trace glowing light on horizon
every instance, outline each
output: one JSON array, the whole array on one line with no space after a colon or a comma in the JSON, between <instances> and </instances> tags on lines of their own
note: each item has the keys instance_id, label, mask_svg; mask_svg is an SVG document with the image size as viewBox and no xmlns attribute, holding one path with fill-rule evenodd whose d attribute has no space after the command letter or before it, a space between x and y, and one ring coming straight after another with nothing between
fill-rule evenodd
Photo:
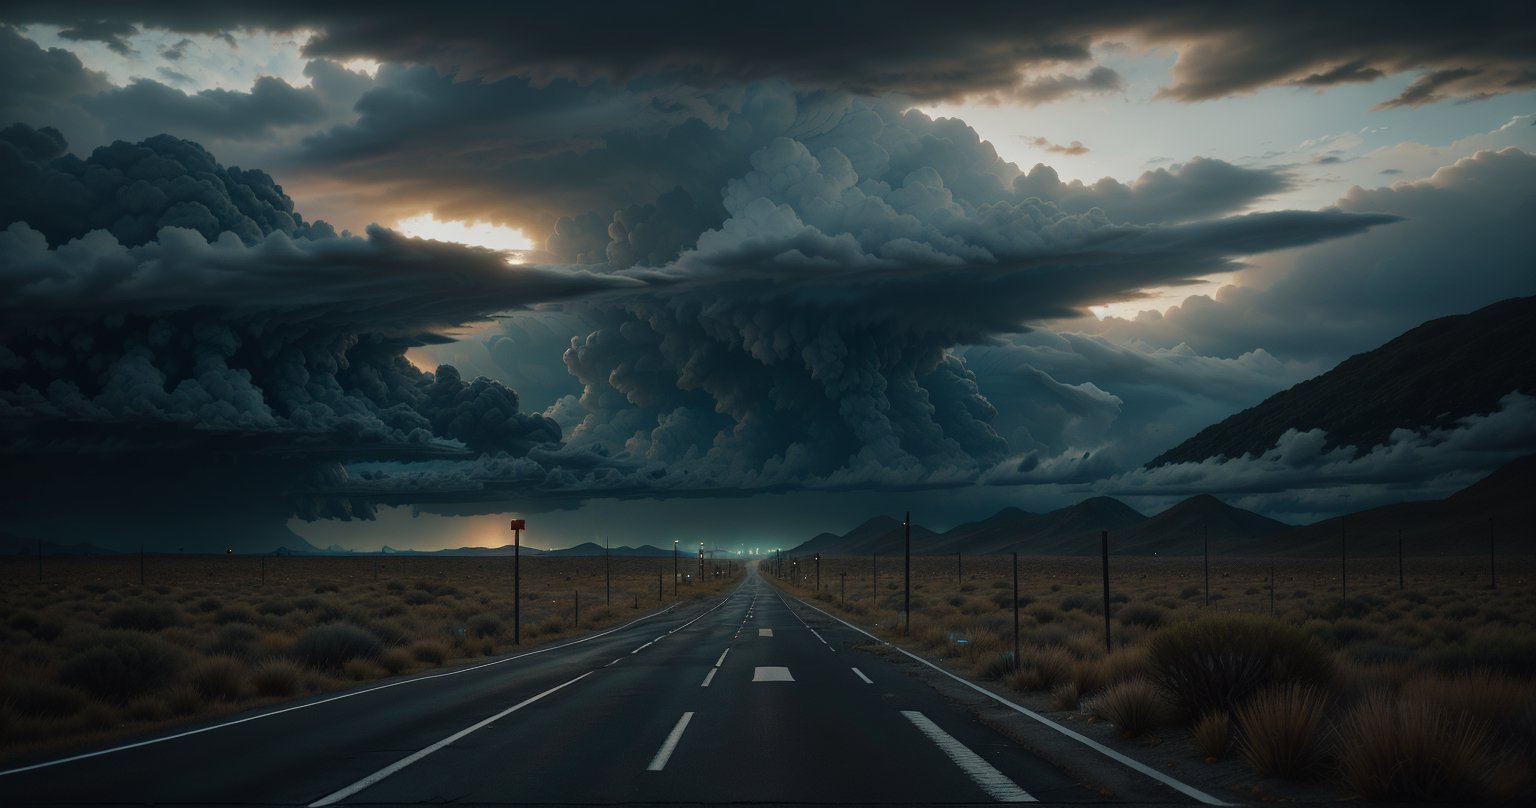
<instances>
[{"instance_id":1,"label":"glowing light on horizon","mask_svg":"<svg viewBox=\"0 0 1536 808\"><path fill-rule=\"evenodd\" d=\"M509 263L522 263L521 253L534 248L534 243L519 229L481 221L439 220L429 212L398 220L394 228L407 236L487 248L507 253Z\"/></svg>"}]
</instances>

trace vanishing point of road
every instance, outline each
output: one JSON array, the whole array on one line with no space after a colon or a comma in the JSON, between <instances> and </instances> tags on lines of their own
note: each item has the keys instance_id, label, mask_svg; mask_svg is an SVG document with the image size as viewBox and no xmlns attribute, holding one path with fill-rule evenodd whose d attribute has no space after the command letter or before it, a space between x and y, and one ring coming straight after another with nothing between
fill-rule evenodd
<instances>
[{"instance_id":1,"label":"vanishing point of road","mask_svg":"<svg viewBox=\"0 0 1536 808\"><path fill-rule=\"evenodd\" d=\"M1001 802L1088 803L1106 799L1011 740L911 672L915 662L898 652L880 653L880 642L763 582L751 567L742 582L722 599L684 604L577 641L251 711L58 760L42 760L0 772L0 806L137 804L325 806L419 804L995 804ZM1136 794L1119 794L1119 801L1175 805L1217 801L1149 771ZM1090 769L1127 765L1086 744L1079 749Z\"/></svg>"}]
</instances>

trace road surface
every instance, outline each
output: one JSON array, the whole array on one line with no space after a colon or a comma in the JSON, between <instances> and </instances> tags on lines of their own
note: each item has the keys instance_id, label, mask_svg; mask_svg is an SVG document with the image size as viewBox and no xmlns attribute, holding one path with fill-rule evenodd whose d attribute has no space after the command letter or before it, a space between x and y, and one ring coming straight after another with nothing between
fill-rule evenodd
<instances>
[{"instance_id":1,"label":"road surface","mask_svg":"<svg viewBox=\"0 0 1536 808\"><path fill-rule=\"evenodd\" d=\"M164 803L281 805L671 803L995 804L999 802L1097 802L1103 798L984 724L886 655L868 652L871 639L807 607L758 578L754 569L726 598L683 606L567 646L380 684L223 718L79 757L0 773L0 805ZM1191 799L1149 779L1140 801L1190 804ZM1116 766L1107 757L1088 765Z\"/></svg>"}]
</instances>

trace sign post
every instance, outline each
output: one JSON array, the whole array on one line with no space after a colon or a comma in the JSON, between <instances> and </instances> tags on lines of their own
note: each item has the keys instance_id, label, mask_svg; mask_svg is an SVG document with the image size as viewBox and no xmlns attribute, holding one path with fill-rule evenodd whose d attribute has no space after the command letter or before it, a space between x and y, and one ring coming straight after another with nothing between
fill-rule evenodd
<instances>
[{"instance_id":1,"label":"sign post","mask_svg":"<svg viewBox=\"0 0 1536 808\"><path fill-rule=\"evenodd\" d=\"M512 519L510 523L510 528L514 533L514 645L520 645L520 535L526 526L525 519Z\"/></svg>"}]
</instances>

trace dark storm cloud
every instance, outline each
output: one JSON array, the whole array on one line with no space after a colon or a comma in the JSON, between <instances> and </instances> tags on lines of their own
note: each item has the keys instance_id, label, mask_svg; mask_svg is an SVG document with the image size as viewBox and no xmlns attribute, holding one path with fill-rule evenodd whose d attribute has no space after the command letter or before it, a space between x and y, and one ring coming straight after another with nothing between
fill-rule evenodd
<instances>
[{"instance_id":1,"label":"dark storm cloud","mask_svg":"<svg viewBox=\"0 0 1536 808\"><path fill-rule=\"evenodd\" d=\"M1536 32L1525 4L1500 0L1458 4L1336 3L1299 10L1284 5L1187 0L1151 5L1140 2L1053 5L988 3L957 9L929 3L780 3L772 13L751 14L705 2L652 6L586 2L451 14L417 3L373 3L364 15L347 8L274 0L242 7L231 4L10 3L5 16L12 23L45 22L69 26L91 19L89 30L119 30L130 24L212 34L245 27L319 31L305 47L309 55L346 60L355 57L430 65L468 77L630 81L639 76L663 74L696 86L780 78L802 86L870 94L898 93L922 100L976 96L1045 100L1066 93L1112 89L1119 80L1093 61L1092 44L1126 40L1177 46L1180 53L1163 96L1182 101L1205 100L1275 85L1326 86L1410 71L1479 70L1453 87L1454 94L1472 97L1520 89L1536 65Z\"/></svg>"},{"instance_id":2,"label":"dark storm cloud","mask_svg":"<svg viewBox=\"0 0 1536 808\"><path fill-rule=\"evenodd\" d=\"M121 55L127 56L135 52L128 42L128 38L139 34L139 29L135 26L121 21L77 21L57 32L60 38L75 41L94 41L103 43L111 50Z\"/></svg>"},{"instance_id":3,"label":"dark storm cloud","mask_svg":"<svg viewBox=\"0 0 1536 808\"><path fill-rule=\"evenodd\" d=\"M320 123L327 117L324 106L314 89L293 87L281 79L263 76L257 78L249 91L209 89L189 94L148 79L139 79L122 88L115 88L82 100L82 107L104 120L111 121L118 131L134 133L171 131L194 137L211 136L227 140L270 138L273 129L289 126Z\"/></svg>"},{"instance_id":4,"label":"dark storm cloud","mask_svg":"<svg viewBox=\"0 0 1536 808\"><path fill-rule=\"evenodd\" d=\"M1107 177L1089 185L1076 180L1063 184L1054 168L1041 164L1011 180L1015 194L1050 200L1065 210L1082 212L1098 207L1115 221L1132 222L1186 221L1240 210L1267 196L1289 189L1292 185L1292 179L1281 170L1238 167L1222 160L1197 157L1170 169L1161 168L1145 172L1129 184Z\"/></svg>"},{"instance_id":5,"label":"dark storm cloud","mask_svg":"<svg viewBox=\"0 0 1536 808\"><path fill-rule=\"evenodd\" d=\"M184 38L171 45L164 48L159 52L162 58L172 61L179 61L185 57L187 48L194 44L191 39Z\"/></svg>"}]
</instances>

